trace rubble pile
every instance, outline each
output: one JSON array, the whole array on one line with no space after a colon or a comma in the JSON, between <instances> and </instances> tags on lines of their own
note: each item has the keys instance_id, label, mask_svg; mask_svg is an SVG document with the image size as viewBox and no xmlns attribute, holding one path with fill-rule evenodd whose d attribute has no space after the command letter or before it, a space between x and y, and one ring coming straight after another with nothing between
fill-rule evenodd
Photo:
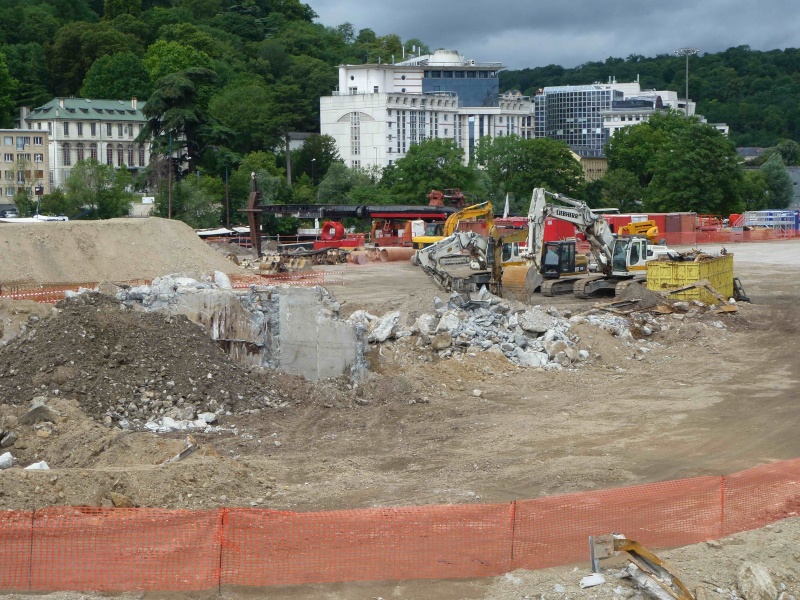
<instances>
[{"instance_id":1,"label":"rubble pile","mask_svg":"<svg viewBox=\"0 0 800 600\"><path fill-rule=\"evenodd\" d=\"M615 310L608 312L601 307L595 307L580 315L574 315L567 309L561 313L555 308L532 307L504 300L487 292L484 287L475 300L464 294L453 293L447 303L436 297L434 314L421 314L413 323L401 324L401 312L395 311L379 317L362 310L354 312L349 318L353 323L366 329L369 342L378 344L391 339L415 338L417 346L427 346L441 358L448 358L459 353L491 352L503 355L516 365L556 370L571 367L592 358L590 351L579 347L580 335L575 332L576 327L584 324L611 334L631 350L631 357L639 360L659 343L650 339L653 334L669 330L674 322L706 314L710 307L698 301L688 302L668 301L656 293L632 289L623 301L628 309L622 314ZM716 328L726 327L720 320L709 323Z\"/></svg>"},{"instance_id":2,"label":"rubble pile","mask_svg":"<svg viewBox=\"0 0 800 600\"><path fill-rule=\"evenodd\" d=\"M130 310L109 297L95 292L86 292L59 302L59 314L47 319L31 320L24 334L12 340L0 350L0 394L7 403L23 405L38 396L75 397L87 415L99 420L127 422L134 427L159 418L196 422L199 418L206 424L215 421L215 416L237 411L279 407L287 401L283 398L271 396L269 389L262 388L255 379L244 376L249 370L236 365L202 329L181 315L167 315Z\"/></svg>"}]
</instances>

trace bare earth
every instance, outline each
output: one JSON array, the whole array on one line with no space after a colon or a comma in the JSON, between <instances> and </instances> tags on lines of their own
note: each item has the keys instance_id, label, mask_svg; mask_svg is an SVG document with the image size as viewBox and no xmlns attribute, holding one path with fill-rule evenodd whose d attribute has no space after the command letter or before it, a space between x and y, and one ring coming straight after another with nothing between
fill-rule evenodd
<instances>
[{"instance_id":1,"label":"bare earth","mask_svg":"<svg viewBox=\"0 0 800 600\"><path fill-rule=\"evenodd\" d=\"M104 503L109 490L125 493L138 505L171 507L258 506L305 511L340 508L441 503L497 502L702 475L719 475L761 464L800 456L800 414L796 409L800 371L800 263L800 240L734 245L735 269L754 304L740 304L740 313L677 321L653 338L651 351L640 357L609 334L578 330L591 359L577 369L558 372L516 367L501 356L482 354L442 360L410 338L384 344L370 357L373 374L362 387L350 390L345 382L323 382L308 388L277 388L291 406L255 415L233 415L222 424L231 431L195 436L206 450L165 469L153 466L181 449L184 436L122 433L90 420L66 399L60 402L65 419L54 439L30 439L29 455L47 459L60 488L41 492L36 475L23 478L18 470L0 472L0 508L28 508L43 501L61 504ZM295 587L269 590L270 598L403 598L612 598L615 583L581 592L576 583L588 572L586 566L521 573L495 580L390 582ZM745 558L766 565L796 598L800 573L800 524L793 521L735 537L716 549L701 545L664 553L693 586L707 579L721 588L732 589L736 569ZM397 309L409 317L433 310L433 297L447 297L418 269L403 262L324 268L344 271L342 276L329 276L329 288L348 314L360 308L378 315ZM541 305L579 313L594 305L565 298L542 299ZM80 441L87 447L66 459L62 451ZM25 409L12 401L0 410L17 415ZM184 596L195 598L217 597L210 593ZM80 595L54 594L53 598L75 598ZM565 586L565 592L554 592L555 583Z\"/></svg>"}]
</instances>

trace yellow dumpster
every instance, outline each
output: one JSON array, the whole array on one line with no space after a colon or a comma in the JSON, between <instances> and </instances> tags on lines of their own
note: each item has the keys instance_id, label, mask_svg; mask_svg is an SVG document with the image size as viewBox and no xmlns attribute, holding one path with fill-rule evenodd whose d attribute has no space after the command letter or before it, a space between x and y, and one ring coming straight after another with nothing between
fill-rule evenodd
<instances>
[{"instance_id":1,"label":"yellow dumpster","mask_svg":"<svg viewBox=\"0 0 800 600\"><path fill-rule=\"evenodd\" d=\"M675 261L661 260L648 262L646 279L647 289L655 291L664 291L682 287L704 279L708 280L713 288L727 299L733 297L733 253L722 256L699 255L694 261ZM669 296L671 298L685 300L699 300L707 304L713 304L719 302L704 288L695 288Z\"/></svg>"}]
</instances>

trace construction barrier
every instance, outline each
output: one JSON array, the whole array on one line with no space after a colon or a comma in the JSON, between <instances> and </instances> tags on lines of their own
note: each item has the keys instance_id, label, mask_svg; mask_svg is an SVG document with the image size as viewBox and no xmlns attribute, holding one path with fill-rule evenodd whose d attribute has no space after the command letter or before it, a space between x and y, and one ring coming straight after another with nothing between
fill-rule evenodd
<instances>
[{"instance_id":1,"label":"construction barrier","mask_svg":"<svg viewBox=\"0 0 800 600\"><path fill-rule=\"evenodd\" d=\"M618 532L656 549L700 542L760 527L800 512L800 459L752 468L726 477L709 476L504 503L366 509L305 513L249 508L224 508L213 510L115 509L79 507L51 507L37 511L0 511L0 590L41 592L61 590L118 592L127 591L196 591L229 586L266 587L280 585L380 580L467 578L494 576L519 568L536 569L588 561L588 536Z\"/></svg>"}]
</instances>

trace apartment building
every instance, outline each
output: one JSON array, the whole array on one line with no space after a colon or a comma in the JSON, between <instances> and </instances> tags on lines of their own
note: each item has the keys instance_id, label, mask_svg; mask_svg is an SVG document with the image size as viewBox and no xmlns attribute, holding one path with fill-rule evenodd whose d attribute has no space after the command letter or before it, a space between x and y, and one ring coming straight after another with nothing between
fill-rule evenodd
<instances>
[{"instance_id":1,"label":"apartment building","mask_svg":"<svg viewBox=\"0 0 800 600\"><path fill-rule=\"evenodd\" d=\"M48 151L49 137L47 131L33 131L25 129L0 129L0 197L0 203L11 204L16 193L20 191L27 192L32 198L36 193L46 194L50 192L49 173L49 156Z\"/></svg>"},{"instance_id":2,"label":"apartment building","mask_svg":"<svg viewBox=\"0 0 800 600\"><path fill-rule=\"evenodd\" d=\"M142 112L143 105L134 98L130 100L103 100L83 98L56 98L44 105L23 113L20 120L21 128L29 130L29 136L46 135L49 166L47 181L51 189L63 187L71 170L77 162L92 158L117 168L124 168L134 173L148 166L150 159L150 142L139 143L136 138L142 131L147 119Z\"/></svg>"}]
</instances>

